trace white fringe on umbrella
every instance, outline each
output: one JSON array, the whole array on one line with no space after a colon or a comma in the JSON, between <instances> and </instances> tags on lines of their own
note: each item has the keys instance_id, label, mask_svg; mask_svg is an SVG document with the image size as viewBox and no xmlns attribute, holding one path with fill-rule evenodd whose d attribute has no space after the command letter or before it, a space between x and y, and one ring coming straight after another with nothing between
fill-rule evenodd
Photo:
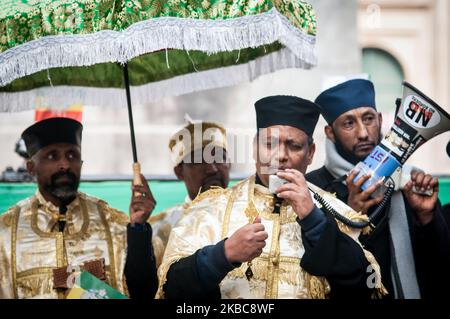
<instances>
[{"instance_id":1,"label":"white fringe on umbrella","mask_svg":"<svg viewBox=\"0 0 450 319\"><path fill-rule=\"evenodd\" d=\"M225 20L209 20L176 18L170 17L156 18L136 23L125 30L120 32L105 30L93 34L77 35L46 36L12 48L0 54L0 86L4 86L16 79L49 68L69 66L85 66L107 62L117 62L124 63L133 58L146 53L167 49L196 50L213 53L256 47L273 43L277 41L290 49L295 56L303 62L301 67L310 68L317 64L316 56L314 51L315 43L315 36L307 35L301 30L293 26L287 18L273 8L267 12L255 15Z\"/></svg>"},{"instance_id":2,"label":"white fringe on umbrella","mask_svg":"<svg viewBox=\"0 0 450 319\"><path fill-rule=\"evenodd\" d=\"M305 68L310 67L307 63L292 54L289 49L284 48L256 59L247 63L230 66L204 71L191 73L179 76L166 80L131 87L132 105L142 105L160 100L165 97L185 94L193 92L221 87L232 86L244 82L249 82L262 75L271 73L280 69L293 68ZM14 112L34 109L38 105L55 109L62 109L74 104L90 105L112 107L126 107L126 99L125 90L121 88L103 88L72 86L60 86L54 87L48 86L27 91L15 92L0 92L0 112Z\"/></svg>"}]
</instances>

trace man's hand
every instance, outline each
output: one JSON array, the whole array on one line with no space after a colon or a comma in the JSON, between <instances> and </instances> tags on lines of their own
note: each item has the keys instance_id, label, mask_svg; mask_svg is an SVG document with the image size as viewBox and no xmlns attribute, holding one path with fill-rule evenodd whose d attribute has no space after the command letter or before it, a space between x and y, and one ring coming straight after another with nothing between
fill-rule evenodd
<instances>
[{"instance_id":1,"label":"man's hand","mask_svg":"<svg viewBox=\"0 0 450 319\"><path fill-rule=\"evenodd\" d=\"M284 199L291 205L293 209L301 220L308 216L314 208L314 204L312 199L305 179L303 174L297 170L293 169L289 169L277 173L277 176L284 179L288 181L289 183L283 185L276 190L277 196L280 198Z\"/></svg>"},{"instance_id":2,"label":"man's hand","mask_svg":"<svg viewBox=\"0 0 450 319\"><path fill-rule=\"evenodd\" d=\"M422 225L426 225L432 220L436 204L438 199L439 186L438 178L434 178L430 175L426 174L422 172L412 171L411 174L411 179L405 186L403 192L409 204L415 213L419 221ZM412 191L414 185L417 190L424 192L427 190L433 190L433 195L431 196L417 194Z\"/></svg>"},{"instance_id":3,"label":"man's hand","mask_svg":"<svg viewBox=\"0 0 450 319\"><path fill-rule=\"evenodd\" d=\"M241 263L253 260L255 258L262 254L262 250L266 245L265 241L268 237L267 233L264 229L264 225L261 224L261 218L257 217L253 224L247 225L237 230L231 237L226 240L224 245L225 249L225 255L229 263Z\"/></svg>"},{"instance_id":4,"label":"man's hand","mask_svg":"<svg viewBox=\"0 0 450 319\"><path fill-rule=\"evenodd\" d=\"M150 190L147 182L144 176L141 173L141 180L143 184L142 186L132 185L132 194L130 206L130 224L145 224L151 214L153 210L156 205L156 202Z\"/></svg>"},{"instance_id":5,"label":"man's hand","mask_svg":"<svg viewBox=\"0 0 450 319\"><path fill-rule=\"evenodd\" d=\"M349 194L348 199L348 205L357 212L360 212L366 215L368 211L372 206L377 205L382 201L384 196L380 195L372 199L371 196L383 183L381 180L374 184L369 187L364 191L361 190L361 186L368 180L372 177L368 174L363 176L355 183L353 181L360 172L357 170L353 170L349 175L346 180L348 190Z\"/></svg>"}]
</instances>

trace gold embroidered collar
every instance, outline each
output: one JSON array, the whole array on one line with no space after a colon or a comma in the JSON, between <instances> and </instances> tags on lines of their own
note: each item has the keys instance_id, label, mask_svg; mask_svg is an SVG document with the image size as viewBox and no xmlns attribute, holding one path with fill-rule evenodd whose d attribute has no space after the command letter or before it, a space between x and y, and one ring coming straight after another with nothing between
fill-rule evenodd
<instances>
[{"instance_id":1,"label":"gold embroidered collar","mask_svg":"<svg viewBox=\"0 0 450 319\"><path fill-rule=\"evenodd\" d=\"M58 232L53 230L59 219L59 209L51 202L46 200L38 190L37 192L31 206L32 213L31 218L31 227L36 234L42 237L57 237ZM67 239L77 238L82 236L87 230L89 222L89 217L85 200L81 198L80 194L78 194L74 201L73 201L67 206L66 221L66 226L64 230L64 237ZM80 229L77 233L74 229L73 219L75 211L79 211L80 217L82 219L81 224L82 224ZM42 217L46 220L48 220L47 229L40 229L38 221L39 217Z\"/></svg>"}]
</instances>

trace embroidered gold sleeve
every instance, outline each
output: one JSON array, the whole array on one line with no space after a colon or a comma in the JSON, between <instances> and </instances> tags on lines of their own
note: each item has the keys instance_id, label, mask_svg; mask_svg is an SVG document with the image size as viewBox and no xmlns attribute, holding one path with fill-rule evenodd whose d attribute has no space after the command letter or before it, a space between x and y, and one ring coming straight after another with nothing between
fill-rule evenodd
<instances>
[{"instance_id":1,"label":"embroidered gold sleeve","mask_svg":"<svg viewBox=\"0 0 450 319\"><path fill-rule=\"evenodd\" d=\"M109 206L105 201L99 200L99 204L101 205L107 219L113 223L115 223L124 226L128 225L129 221L129 217L125 213L118 210Z\"/></svg>"},{"instance_id":2,"label":"embroidered gold sleeve","mask_svg":"<svg viewBox=\"0 0 450 319\"><path fill-rule=\"evenodd\" d=\"M177 226L172 229L162 262L158 270L159 284L159 288L155 298L164 298L164 294L163 287L166 282L166 276L170 266L179 260L193 254L199 249L206 246L215 244L222 240L221 235L221 228L223 216L227 202L229 192L222 189L213 189L202 194L197 197Z\"/></svg>"},{"instance_id":3,"label":"embroidered gold sleeve","mask_svg":"<svg viewBox=\"0 0 450 319\"><path fill-rule=\"evenodd\" d=\"M100 209L106 220L106 224L111 241L108 245L109 254L114 260L111 264L111 272L114 272L117 279L116 285L118 290L125 294L128 293L126 285L124 285L125 281L123 278L125 269L127 250L128 250L127 241L127 226L129 222L128 216L122 212L109 206L106 202L99 200L98 203Z\"/></svg>"},{"instance_id":4,"label":"embroidered gold sleeve","mask_svg":"<svg viewBox=\"0 0 450 319\"><path fill-rule=\"evenodd\" d=\"M0 299L9 299L14 298L14 293L12 267L11 241L12 237L11 234L13 230L13 224L17 214L20 207L14 206L2 215L0 217Z\"/></svg>"}]
</instances>

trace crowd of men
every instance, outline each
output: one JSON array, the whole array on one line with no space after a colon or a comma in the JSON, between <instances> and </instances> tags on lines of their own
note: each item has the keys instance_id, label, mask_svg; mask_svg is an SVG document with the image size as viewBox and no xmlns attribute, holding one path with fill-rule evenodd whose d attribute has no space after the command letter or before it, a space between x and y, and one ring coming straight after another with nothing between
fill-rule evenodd
<instances>
[{"instance_id":1,"label":"crowd of men","mask_svg":"<svg viewBox=\"0 0 450 319\"><path fill-rule=\"evenodd\" d=\"M128 215L109 206L106 202L78 191L82 166L82 124L68 118L55 118L37 122L22 133L28 154L27 170L35 178L38 188L34 195L19 202L0 216L0 298L66 298L70 288L70 269L76 267L89 272L126 296L143 299L162 298L234 298L367 299L373 298L426 299L443 298L450 283L450 235L449 212L440 205L438 179L415 167L404 166L396 178L409 181L403 186L400 182L379 215L366 228L354 228L336 218L336 213L352 221L368 221L385 197L379 191L382 181L362 191L361 186L371 176L367 175L356 181L356 164L365 159L381 141L382 114L376 110L374 85L370 81L358 79L346 82L322 92L315 102L292 96L270 96L255 102L257 128L254 141L255 174L228 188L230 164L227 153L226 130L216 123L189 123L170 139L169 147L174 163L174 173L186 186L188 195L183 203L152 216L156 201L144 177L141 185L133 185ZM326 146L326 158L322 168L309 172L317 144ZM326 121L326 141L314 141L312 137L321 114ZM193 134L200 124L202 141L195 140ZM283 181L274 190L271 180Z\"/></svg>"}]
</instances>

